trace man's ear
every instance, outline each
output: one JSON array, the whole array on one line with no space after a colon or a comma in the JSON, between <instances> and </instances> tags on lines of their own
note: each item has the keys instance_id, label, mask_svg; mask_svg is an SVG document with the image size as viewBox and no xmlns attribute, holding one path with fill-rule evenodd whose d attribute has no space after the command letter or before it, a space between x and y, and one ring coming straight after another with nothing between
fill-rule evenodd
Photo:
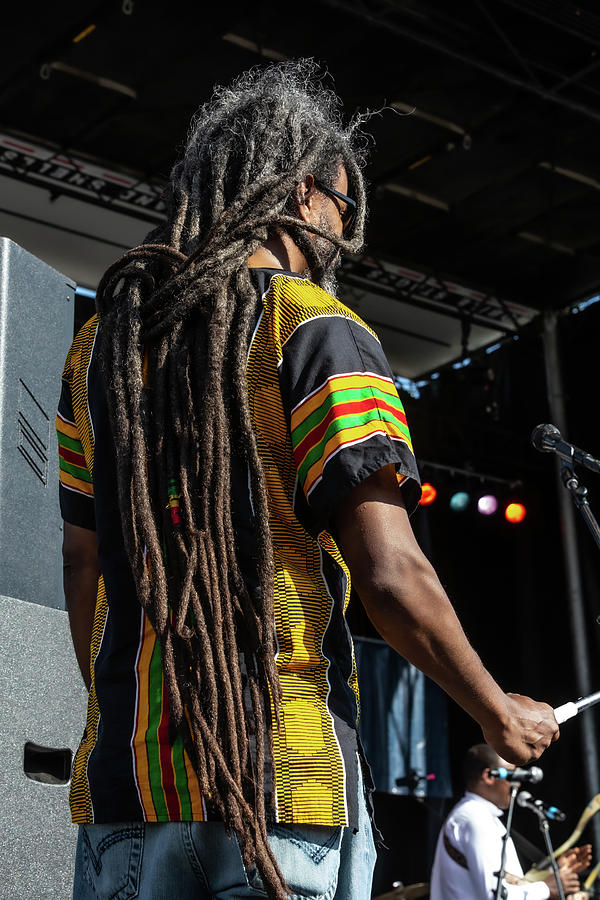
<instances>
[{"instance_id":1,"label":"man's ear","mask_svg":"<svg viewBox=\"0 0 600 900\"><path fill-rule=\"evenodd\" d=\"M490 775L491 769L487 768L481 772L481 777L485 783L489 785L493 784L495 780L494 776Z\"/></svg>"},{"instance_id":2,"label":"man's ear","mask_svg":"<svg viewBox=\"0 0 600 900\"><path fill-rule=\"evenodd\" d=\"M307 174L303 181L299 183L296 189L296 196L298 208L298 214L303 220L308 222L312 220L316 190L314 176L311 174Z\"/></svg>"}]
</instances>

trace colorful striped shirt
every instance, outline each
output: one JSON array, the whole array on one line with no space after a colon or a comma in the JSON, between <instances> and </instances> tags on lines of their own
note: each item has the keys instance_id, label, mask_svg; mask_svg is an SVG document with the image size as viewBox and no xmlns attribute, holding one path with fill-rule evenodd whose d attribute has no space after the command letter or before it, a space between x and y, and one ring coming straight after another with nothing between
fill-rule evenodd
<instances>
[{"instance_id":1,"label":"colorful striped shirt","mask_svg":"<svg viewBox=\"0 0 600 900\"><path fill-rule=\"evenodd\" d=\"M419 494L418 476L404 411L377 336L357 315L315 285L288 272L252 269L257 288L256 313L248 339L247 380L250 411L267 485L275 568L274 603L278 670L282 691L279 726L273 722L275 818L280 822L357 826L359 692L351 637L344 617L351 593L350 573L334 538L331 521L337 504L355 486L383 466L395 464L409 510L415 507ZM123 543L118 507L114 451L95 350L96 318L91 319L77 336L66 361L58 417L61 510L64 520L97 531L101 573L92 639L92 680L85 733L75 759L71 790L72 817L75 822L203 820L212 817L180 738L169 744L169 711L157 638L138 602ZM240 563L250 583L253 545L252 508L247 476L232 478Z\"/></svg>"}]
</instances>

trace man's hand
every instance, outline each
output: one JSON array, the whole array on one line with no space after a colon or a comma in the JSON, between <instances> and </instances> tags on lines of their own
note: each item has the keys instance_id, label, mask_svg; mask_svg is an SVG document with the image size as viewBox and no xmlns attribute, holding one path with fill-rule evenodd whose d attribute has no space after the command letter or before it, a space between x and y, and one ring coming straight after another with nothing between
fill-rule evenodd
<instances>
[{"instance_id":1,"label":"man's hand","mask_svg":"<svg viewBox=\"0 0 600 900\"><path fill-rule=\"evenodd\" d=\"M379 633L394 649L435 681L480 724L487 741L502 758L519 765L538 758L551 741L558 737L558 727L550 707L522 696L504 693L484 666L467 639L451 604L431 565L416 542L393 466L389 465L379 470L349 492L334 510L335 534L351 573L354 586L372 622Z\"/></svg>"},{"instance_id":2,"label":"man's hand","mask_svg":"<svg viewBox=\"0 0 600 900\"><path fill-rule=\"evenodd\" d=\"M528 697L517 694L507 693L506 697L506 716L503 724L497 720L487 727L483 724L483 731L486 742L491 745L502 758L516 765L521 765L538 759L551 742L559 738L559 729L554 716L553 710L548 704L535 701Z\"/></svg>"},{"instance_id":3,"label":"man's hand","mask_svg":"<svg viewBox=\"0 0 600 900\"><path fill-rule=\"evenodd\" d=\"M591 864L592 858L592 847L590 843L582 846L575 847L562 854L559 859L559 869L567 869L578 874L588 869Z\"/></svg>"},{"instance_id":4,"label":"man's hand","mask_svg":"<svg viewBox=\"0 0 600 900\"><path fill-rule=\"evenodd\" d=\"M577 874L566 868L560 868L559 875L565 895L573 894L579 890L579 878ZM544 881L548 886L551 900L557 900L560 896L554 875L552 872Z\"/></svg>"}]
</instances>

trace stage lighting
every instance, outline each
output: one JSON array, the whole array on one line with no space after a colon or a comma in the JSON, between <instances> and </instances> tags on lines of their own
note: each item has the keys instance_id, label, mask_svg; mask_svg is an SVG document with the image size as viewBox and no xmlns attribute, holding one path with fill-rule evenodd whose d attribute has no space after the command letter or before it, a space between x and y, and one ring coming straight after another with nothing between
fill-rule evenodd
<instances>
[{"instance_id":1,"label":"stage lighting","mask_svg":"<svg viewBox=\"0 0 600 900\"><path fill-rule=\"evenodd\" d=\"M450 508L456 512L462 512L468 507L470 500L470 496L467 492L461 491L453 494L450 500Z\"/></svg>"},{"instance_id":2,"label":"stage lighting","mask_svg":"<svg viewBox=\"0 0 600 900\"><path fill-rule=\"evenodd\" d=\"M480 497L477 504L478 511L484 515L492 515L497 511L498 505L498 501L495 496L488 494Z\"/></svg>"},{"instance_id":3,"label":"stage lighting","mask_svg":"<svg viewBox=\"0 0 600 900\"><path fill-rule=\"evenodd\" d=\"M437 489L431 484L426 482L422 484L422 493L420 501L420 505L427 506L425 505L430 505L435 501L437 494Z\"/></svg>"},{"instance_id":4,"label":"stage lighting","mask_svg":"<svg viewBox=\"0 0 600 900\"><path fill-rule=\"evenodd\" d=\"M507 505L505 511L505 519L512 524L516 524L522 522L526 516L526 507L520 503L513 502Z\"/></svg>"}]
</instances>

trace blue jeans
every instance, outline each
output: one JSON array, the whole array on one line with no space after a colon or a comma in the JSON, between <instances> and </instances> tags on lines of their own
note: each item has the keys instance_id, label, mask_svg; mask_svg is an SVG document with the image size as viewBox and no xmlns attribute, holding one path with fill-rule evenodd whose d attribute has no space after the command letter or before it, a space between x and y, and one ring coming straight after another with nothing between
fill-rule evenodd
<instances>
[{"instance_id":1,"label":"blue jeans","mask_svg":"<svg viewBox=\"0 0 600 900\"><path fill-rule=\"evenodd\" d=\"M267 897L256 869L245 869L235 836L228 837L220 822L183 822L179 823L132 823L80 826L76 858L73 900L230 900ZM301 825L274 825L269 830L269 841L280 868L292 892L290 900L368 900L371 895L371 884L376 855L371 826L361 786L359 809L359 828L356 835L351 828Z\"/></svg>"}]
</instances>

